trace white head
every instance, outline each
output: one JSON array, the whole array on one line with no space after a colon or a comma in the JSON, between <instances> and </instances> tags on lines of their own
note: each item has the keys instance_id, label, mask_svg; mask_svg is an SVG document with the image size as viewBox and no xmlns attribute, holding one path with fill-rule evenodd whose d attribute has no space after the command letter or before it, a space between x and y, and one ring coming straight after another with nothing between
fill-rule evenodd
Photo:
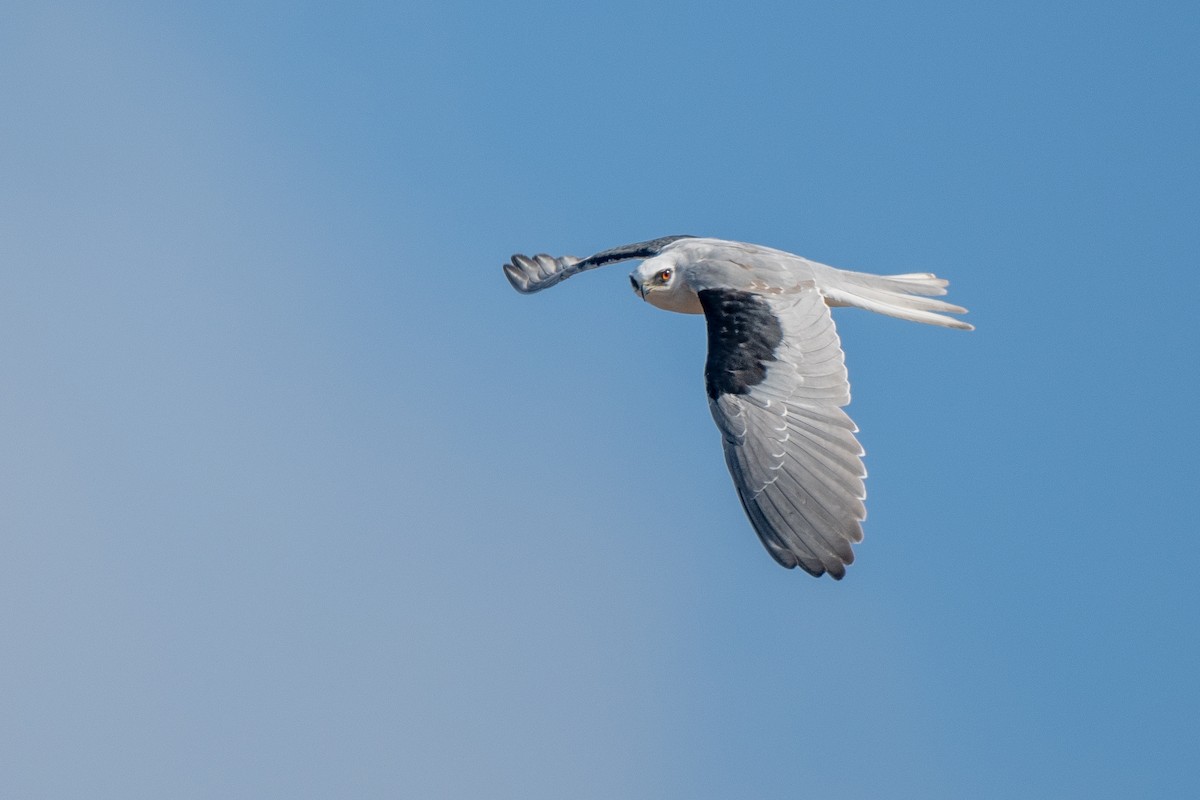
<instances>
[{"instance_id":1,"label":"white head","mask_svg":"<svg viewBox=\"0 0 1200 800\"><path fill-rule=\"evenodd\" d=\"M630 276L630 280L635 292L652 305L665 310L683 313L699 314L703 312L697 293L688 283L686 278L675 264L671 253L644 260Z\"/></svg>"}]
</instances>

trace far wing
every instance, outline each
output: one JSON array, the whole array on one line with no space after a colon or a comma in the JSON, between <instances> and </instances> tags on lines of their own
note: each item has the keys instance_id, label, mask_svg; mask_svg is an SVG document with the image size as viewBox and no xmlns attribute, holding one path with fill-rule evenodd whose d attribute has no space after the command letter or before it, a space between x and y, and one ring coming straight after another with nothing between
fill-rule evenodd
<instances>
[{"instance_id":1,"label":"far wing","mask_svg":"<svg viewBox=\"0 0 1200 800\"><path fill-rule=\"evenodd\" d=\"M841 347L828 306L814 284L808 281L793 290L772 296L727 289L710 289L699 292L708 327L707 387L711 412L722 433L726 460L745 511L768 552L785 568L799 566L813 575L828 573L839 580L854 557L851 545L862 540L861 520L865 519L863 450L854 436L857 428L841 408L851 399Z\"/></svg>"},{"instance_id":2,"label":"far wing","mask_svg":"<svg viewBox=\"0 0 1200 800\"><path fill-rule=\"evenodd\" d=\"M663 248L675 241L695 237L675 235L622 246L600 252L581 260L573 256L553 257L546 254L538 254L532 257L519 254L513 255L509 263L503 265L505 274L515 289L522 293L533 293L554 285L578 273L605 265L622 261L649 258L659 254Z\"/></svg>"}]
</instances>

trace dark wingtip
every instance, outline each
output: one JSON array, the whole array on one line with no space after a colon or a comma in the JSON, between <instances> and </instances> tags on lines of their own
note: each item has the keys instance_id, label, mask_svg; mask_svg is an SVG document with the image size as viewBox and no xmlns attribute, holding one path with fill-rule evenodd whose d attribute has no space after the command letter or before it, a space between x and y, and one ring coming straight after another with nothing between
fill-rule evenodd
<instances>
[{"instance_id":1,"label":"dark wingtip","mask_svg":"<svg viewBox=\"0 0 1200 800\"><path fill-rule=\"evenodd\" d=\"M554 261L548 256L539 255L532 257L521 254L514 254L508 263L503 266L505 274L514 288L521 293L530 294L540 288L553 273Z\"/></svg>"},{"instance_id":2,"label":"dark wingtip","mask_svg":"<svg viewBox=\"0 0 1200 800\"><path fill-rule=\"evenodd\" d=\"M516 266L512 263L506 263L502 267L506 277L515 290L522 293L527 293L529 284L528 277Z\"/></svg>"}]
</instances>

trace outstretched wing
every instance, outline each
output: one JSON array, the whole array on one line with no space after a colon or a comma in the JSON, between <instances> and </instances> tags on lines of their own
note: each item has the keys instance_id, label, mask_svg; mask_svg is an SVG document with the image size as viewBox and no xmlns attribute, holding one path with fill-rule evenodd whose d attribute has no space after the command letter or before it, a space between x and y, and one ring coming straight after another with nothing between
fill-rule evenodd
<instances>
[{"instance_id":1,"label":"outstretched wing","mask_svg":"<svg viewBox=\"0 0 1200 800\"><path fill-rule=\"evenodd\" d=\"M538 254L532 257L516 254L503 267L506 276L517 291L524 293L533 293L554 285L578 273L620 261L649 258L659 254L664 247L678 240L695 237L683 235L675 235L622 246L600 252L581 260L573 256L553 257L546 254Z\"/></svg>"},{"instance_id":2,"label":"outstretched wing","mask_svg":"<svg viewBox=\"0 0 1200 800\"><path fill-rule=\"evenodd\" d=\"M744 509L766 549L785 568L799 566L817 577L826 572L839 580L854 557L851 544L862 540L861 520L865 519L863 451L854 435L858 428L841 408L851 399L842 351L828 305L811 281L784 293L766 295L727 289L709 289L698 292L709 329L706 384L712 415L722 433L726 460Z\"/></svg>"}]
</instances>

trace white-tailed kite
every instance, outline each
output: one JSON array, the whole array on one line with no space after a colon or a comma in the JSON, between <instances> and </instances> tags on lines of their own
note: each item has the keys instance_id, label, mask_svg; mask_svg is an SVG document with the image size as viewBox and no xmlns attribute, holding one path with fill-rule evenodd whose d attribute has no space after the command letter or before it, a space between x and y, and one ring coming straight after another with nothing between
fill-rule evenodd
<instances>
[{"instance_id":1,"label":"white-tailed kite","mask_svg":"<svg viewBox=\"0 0 1200 800\"><path fill-rule=\"evenodd\" d=\"M966 312L964 308L929 297L946 294L947 281L928 273L881 276L838 269L782 251L747 243L687 236L670 236L603 251L587 258L514 255L503 271L520 293L535 293L582 271L622 261L644 259L630 277L635 292L652 305L670 311L706 315L708 336L705 382L711 413L722 435L726 461L747 516L770 555L782 566L841 579L854 556L851 544L862 540L861 522L865 519L863 450L855 437L857 427L841 408L851 401L842 351L829 306L853 306L912 321L971 331L973 326L942 314Z\"/></svg>"}]
</instances>

